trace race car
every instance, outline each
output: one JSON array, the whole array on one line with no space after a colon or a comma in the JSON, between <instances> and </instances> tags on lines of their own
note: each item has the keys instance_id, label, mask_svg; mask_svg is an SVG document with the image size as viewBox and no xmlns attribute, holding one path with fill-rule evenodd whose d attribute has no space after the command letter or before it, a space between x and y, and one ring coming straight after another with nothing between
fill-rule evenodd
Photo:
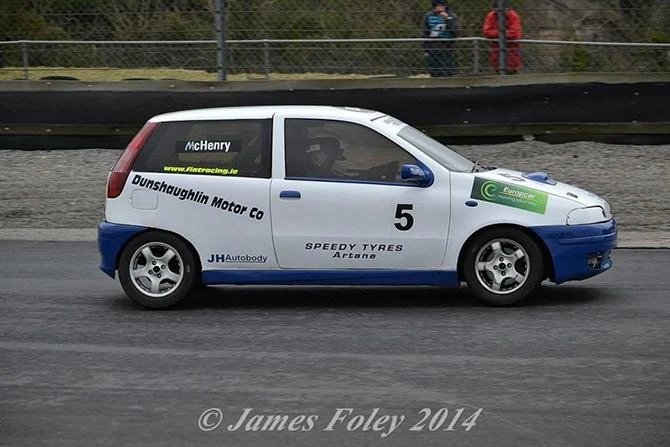
<instances>
[{"instance_id":1,"label":"race car","mask_svg":"<svg viewBox=\"0 0 670 447\"><path fill-rule=\"evenodd\" d=\"M491 305L509 305L526 299L546 279L558 283L591 277L612 268L611 252L616 247L617 229L608 203L595 194L557 181L542 172L527 173L486 166L466 158L409 125L384 113L356 108L321 106L261 106L202 109L169 113L151 118L130 143L108 175L105 217L97 232L102 271L114 278L117 271L125 293L138 305L156 309L172 306L200 286L223 284L248 285L428 285L456 288L464 281L476 297Z\"/></svg>"}]
</instances>

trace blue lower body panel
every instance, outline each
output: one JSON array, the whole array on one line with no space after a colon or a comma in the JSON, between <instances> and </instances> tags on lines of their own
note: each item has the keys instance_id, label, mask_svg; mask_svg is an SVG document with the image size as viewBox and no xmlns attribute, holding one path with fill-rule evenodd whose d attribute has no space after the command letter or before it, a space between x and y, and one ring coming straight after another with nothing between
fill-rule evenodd
<instances>
[{"instance_id":1,"label":"blue lower body panel","mask_svg":"<svg viewBox=\"0 0 670 447\"><path fill-rule=\"evenodd\" d=\"M614 219L603 223L578 225L540 226L530 228L544 241L550 252L554 268L554 276L552 280L558 284L572 280L582 280L599 274L611 268L613 264L611 253L617 244L617 228Z\"/></svg>"},{"instance_id":2,"label":"blue lower body panel","mask_svg":"<svg viewBox=\"0 0 670 447\"><path fill-rule=\"evenodd\" d=\"M202 273L203 284L269 285L424 285L430 285L448 287L458 287L460 283L456 272L446 271L413 271L391 270L304 270L285 269L281 270L207 270Z\"/></svg>"},{"instance_id":3,"label":"blue lower body panel","mask_svg":"<svg viewBox=\"0 0 670 447\"><path fill-rule=\"evenodd\" d=\"M101 222L98 228L98 246L101 257L100 269L114 279L117 266L117 262L120 251L131 238L147 229L146 227L110 223L106 222Z\"/></svg>"}]
</instances>

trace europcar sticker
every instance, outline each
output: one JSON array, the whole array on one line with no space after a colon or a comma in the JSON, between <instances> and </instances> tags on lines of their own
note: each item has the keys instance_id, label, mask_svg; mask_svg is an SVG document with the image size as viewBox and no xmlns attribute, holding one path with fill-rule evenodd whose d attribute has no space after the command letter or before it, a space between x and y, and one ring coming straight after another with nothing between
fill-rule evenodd
<instances>
[{"instance_id":1,"label":"europcar sticker","mask_svg":"<svg viewBox=\"0 0 670 447\"><path fill-rule=\"evenodd\" d=\"M476 177L473 186L471 194L471 198L482 200L488 202L512 207L540 214L545 214L548 198L548 193L529 188L488 179Z\"/></svg>"}]
</instances>

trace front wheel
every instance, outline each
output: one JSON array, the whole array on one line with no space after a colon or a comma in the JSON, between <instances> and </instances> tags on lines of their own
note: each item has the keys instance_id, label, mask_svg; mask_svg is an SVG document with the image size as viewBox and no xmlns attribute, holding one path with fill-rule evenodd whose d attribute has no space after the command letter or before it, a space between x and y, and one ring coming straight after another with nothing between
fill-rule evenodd
<instances>
[{"instance_id":1,"label":"front wheel","mask_svg":"<svg viewBox=\"0 0 670 447\"><path fill-rule=\"evenodd\" d=\"M540 284L545 277L545 267L542 252L537 243L528 235L517 228L505 227L498 227L484 232L473 239L466 249L462 265L463 276L472 292L481 300L489 304L501 306L517 303L527 298Z\"/></svg>"},{"instance_id":2,"label":"front wheel","mask_svg":"<svg viewBox=\"0 0 670 447\"><path fill-rule=\"evenodd\" d=\"M174 235L157 231L152 231L141 234L126 245L121 254L118 267L120 283L130 299L141 306L154 309L166 308L175 304L188 294L196 283L197 265L193 254L187 245L180 239Z\"/></svg>"}]
</instances>

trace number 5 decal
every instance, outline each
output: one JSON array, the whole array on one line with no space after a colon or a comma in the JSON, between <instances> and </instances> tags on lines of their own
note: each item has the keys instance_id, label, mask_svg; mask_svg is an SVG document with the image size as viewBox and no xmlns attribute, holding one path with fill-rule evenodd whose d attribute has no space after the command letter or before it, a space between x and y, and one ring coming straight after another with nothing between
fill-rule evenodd
<instances>
[{"instance_id":1,"label":"number 5 decal","mask_svg":"<svg viewBox=\"0 0 670 447\"><path fill-rule=\"evenodd\" d=\"M400 220L404 218L404 222L397 222L394 224L395 228L401 231L407 231L411 229L414 223L414 219L412 215L407 211L411 211L413 208L413 204L398 204L396 208L395 218Z\"/></svg>"}]
</instances>

